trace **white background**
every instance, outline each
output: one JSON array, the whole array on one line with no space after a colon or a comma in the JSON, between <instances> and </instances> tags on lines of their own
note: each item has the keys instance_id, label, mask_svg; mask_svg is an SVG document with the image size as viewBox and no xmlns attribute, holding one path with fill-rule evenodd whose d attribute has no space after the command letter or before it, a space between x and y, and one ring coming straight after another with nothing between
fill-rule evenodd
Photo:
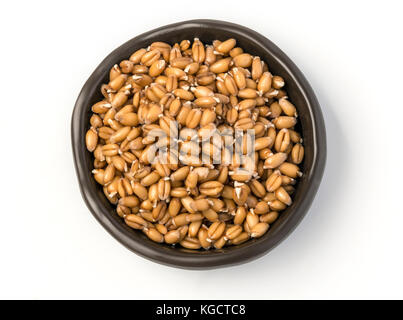
<instances>
[{"instance_id":1,"label":"white background","mask_svg":"<svg viewBox=\"0 0 403 320\"><path fill-rule=\"evenodd\" d=\"M403 26L400 1L267 1L154 1L6 1L0 11L1 112L0 117L1 149L0 298L117 298L130 299L205 298L256 299L402 298L403 271L402 148L402 93L403 49L401 33ZM328 161L322 184L310 212L292 235L270 253L259 260L235 267L209 271L186 271L158 265L136 256L115 241L94 219L81 198L74 170L70 141L70 117L79 91L93 70L108 53L132 37L162 25L195 18L221 19L245 25L270 38L299 66L313 87L322 106L328 134Z\"/></svg>"}]
</instances>

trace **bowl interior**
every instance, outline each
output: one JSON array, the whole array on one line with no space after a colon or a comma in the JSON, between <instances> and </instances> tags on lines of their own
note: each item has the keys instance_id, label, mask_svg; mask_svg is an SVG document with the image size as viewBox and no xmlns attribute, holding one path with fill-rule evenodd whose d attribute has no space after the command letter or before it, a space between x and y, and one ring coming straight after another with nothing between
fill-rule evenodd
<instances>
[{"instance_id":1,"label":"bowl interior","mask_svg":"<svg viewBox=\"0 0 403 320\"><path fill-rule=\"evenodd\" d=\"M72 120L72 137L76 168L83 197L91 211L101 224L116 238L129 249L151 260L170 265L188 268L208 268L239 263L260 256L276 245L291 232L306 213L314 197L322 175L326 150L323 120L319 106L312 90L299 70L274 44L259 34L244 27L225 22L206 20L197 20L167 26L148 32L129 41L110 54L97 68L85 84L77 101ZM287 92L290 100L297 106L299 117L298 128L303 135L305 151L305 158L302 166L303 176L298 183L293 198L293 204L280 214L279 218L262 238L251 240L239 246L224 248L220 250L196 251L153 243L141 232L129 228L116 213L114 207L107 200L101 188L92 177L93 161L92 155L86 150L84 138L89 126L92 105L102 99L99 86L108 82L109 70L114 64L126 59L137 49L148 46L155 41L163 41L171 44L186 39L191 40L196 37L204 43L211 43L214 39L223 40L234 37L239 45L246 52L259 56L268 64L269 70L272 74L281 76L285 79Z\"/></svg>"}]
</instances>

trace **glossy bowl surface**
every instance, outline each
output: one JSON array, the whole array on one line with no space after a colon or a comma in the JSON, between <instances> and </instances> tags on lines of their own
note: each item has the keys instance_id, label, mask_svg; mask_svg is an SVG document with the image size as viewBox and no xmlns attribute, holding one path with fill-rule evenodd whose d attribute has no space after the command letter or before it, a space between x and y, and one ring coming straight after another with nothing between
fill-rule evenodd
<instances>
[{"instance_id":1,"label":"glossy bowl surface","mask_svg":"<svg viewBox=\"0 0 403 320\"><path fill-rule=\"evenodd\" d=\"M324 122L320 106L310 85L294 63L275 45L269 40L251 29L231 23L213 20L191 20L164 26L133 38L109 54L94 71L83 87L76 102L72 117L72 144L76 171L82 195L88 207L94 216L112 236L133 252L155 262L176 267L191 269L208 269L239 264L262 256L278 244L291 233L308 211L314 198L322 178L326 160L326 135ZM239 246L207 251L193 251L152 242L143 233L130 229L115 212L113 206L107 201L100 186L96 183L91 174L92 166L92 156L85 148L85 134L89 127L90 109L93 104L101 99L100 86L107 81L110 68L115 64L127 58L136 50L142 47L146 47L155 41L163 41L171 44L186 39L192 39L197 36L203 43L211 43L214 39L224 40L228 38L235 38L238 45L251 54L259 56L268 63L271 73L284 77L289 98L298 108L300 127L304 138L305 158L303 165L303 176L299 182L293 198L293 204L285 210L262 238L251 240Z\"/></svg>"}]
</instances>

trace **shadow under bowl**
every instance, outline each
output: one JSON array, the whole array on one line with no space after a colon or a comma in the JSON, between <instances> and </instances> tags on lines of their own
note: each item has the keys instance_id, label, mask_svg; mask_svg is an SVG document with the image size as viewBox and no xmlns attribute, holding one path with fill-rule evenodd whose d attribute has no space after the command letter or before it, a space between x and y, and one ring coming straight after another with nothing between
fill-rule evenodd
<instances>
[{"instance_id":1,"label":"shadow under bowl","mask_svg":"<svg viewBox=\"0 0 403 320\"><path fill-rule=\"evenodd\" d=\"M133 252L152 261L171 266L190 269L207 269L239 264L260 257L276 246L292 232L308 211L314 198L322 178L326 160L326 135L324 121L319 104L312 89L299 69L280 49L265 37L250 29L236 24L213 20L191 20L168 25L145 33L130 40L115 50L104 59L88 79L81 91L75 105L72 117L72 144L76 171L82 195L88 207L94 216L111 235ZM268 65L271 73L283 77L286 83L286 88L289 98L297 107L299 115L299 126L304 140L305 156L302 168L303 176L298 183L293 198L293 204L283 212L265 235L258 239L250 240L239 246L225 247L219 250L195 251L152 242L141 232L129 228L117 214L92 176L93 160L92 154L86 150L85 135L89 127L89 120L91 116L91 106L102 98L100 91L101 84L108 82L109 70L115 64L127 58L137 49L148 46L155 41L163 41L171 44L197 37L204 43L211 43L214 39L223 40L234 37L237 41L237 45L253 55L260 56Z\"/></svg>"}]
</instances>

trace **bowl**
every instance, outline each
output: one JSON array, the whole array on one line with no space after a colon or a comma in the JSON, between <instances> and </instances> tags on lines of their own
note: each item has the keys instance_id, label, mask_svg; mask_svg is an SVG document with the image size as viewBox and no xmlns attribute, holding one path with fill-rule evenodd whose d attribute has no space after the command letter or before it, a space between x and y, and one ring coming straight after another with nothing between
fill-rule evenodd
<instances>
[{"instance_id":1,"label":"bowl","mask_svg":"<svg viewBox=\"0 0 403 320\"><path fill-rule=\"evenodd\" d=\"M98 66L82 88L75 105L72 117L72 146L76 171L82 196L87 206L97 220L110 234L131 251L147 259L166 265L189 269L208 269L240 264L257 258L269 252L292 232L308 211L320 184L326 161L326 135L324 122L320 106L311 87L297 66L275 45L268 39L251 29L232 23L213 20L191 20L168 25L142 34L130 40L109 54ZM90 109L93 104L101 99L100 86L107 81L110 68L115 64L127 58L136 50L142 47L146 47L154 41L164 41L172 44L185 39L192 39L197 36L203 43L211 43L214 39L224 40L228 38L235 38L238 45L253 55L257 55L267 62L271 72L284 78L289 98L298 108L300 127L304 139L305 157L302 168L303 176L298 183L293 199L293 204L284 211L263 237L247 241L241 245L211 251L194 251L152 242L141 232L129 228L115 212L114 208L105 197L101 187L96 183L91 173L93 166L92 155L87 151L85 143L85 133L89 129Z\"/></svg>"}]
</instances>

